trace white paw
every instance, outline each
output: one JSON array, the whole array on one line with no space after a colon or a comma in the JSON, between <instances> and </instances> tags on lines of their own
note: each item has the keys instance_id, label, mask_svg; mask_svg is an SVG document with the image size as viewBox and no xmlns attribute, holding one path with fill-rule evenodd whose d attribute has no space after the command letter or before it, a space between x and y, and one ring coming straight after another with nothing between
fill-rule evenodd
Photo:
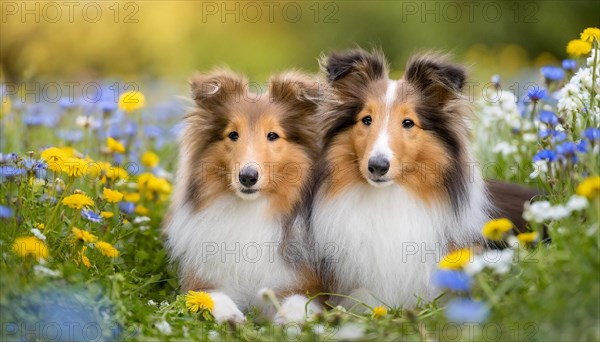
<instances>
[{"instance_id":1,"label":"white paw","mask_svg":"<svg viewBox=\"0 0 600 342\"><path fill-rule=\"evenodd\" d=\"M283 302L279 311L274 317L274 321L279 324L289 323L291 322L300 323L304 323L308 315L309 316L316 313L321 312L320 306L314 302L311 302L308 306L308 312L305 312L306 303L308 300L308 298L302 295L297 295L297 294L286 298Z\"/></svg>"},{"instance_id":2,"label":"white paw","mask_svg":"<svg viewBox=\"0 0 600 342\"><path fill-rule=\"evenodd\" d=\"M220 292L213 292L209 294L212 296L214 303L214 307L212 313L217 323L220 323L228 321L232 321L238 323L243 323L246 319L244 315L238 308L231 298L225 294Z\"/></svg>"}]
</instances>

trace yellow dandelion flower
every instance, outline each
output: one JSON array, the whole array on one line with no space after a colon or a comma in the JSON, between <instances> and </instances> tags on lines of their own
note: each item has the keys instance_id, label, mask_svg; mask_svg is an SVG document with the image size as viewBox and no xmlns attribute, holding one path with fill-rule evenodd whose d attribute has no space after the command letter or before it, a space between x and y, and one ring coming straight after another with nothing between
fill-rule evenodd
<instances>
[{"instance_id":1,"label":"yellow dandelion flower","mask_svg":"<svg viewBox=\"0 0 600 342\"><path fill-rule=\"evenodd\" d=\"M62 163L62 171L68 175L72 177L80 177L84 175L87 171L87 163L84 159L73 157L67 157Z\"/></svg>"},{"instance_id":2,"label":"yellow dandelion flower","mask_svg":"<svg viewBox=\"0 0 600 342\"><path fill-rule=\"evenodd\" d=\"M100 167L101 171L106 174L108 171L112 166L109 162L99 161L97 163Z\"/></svg>"},{"instance_id":3,"label":"yellow dandelion flower","mask_svg":"<svg viewBox=\"0 0 600 342\"><path fill-rule=\"evenodd\" d=\"M167 179L157 177L150 173L143 173L138 176L138 189L145 192L146 197L153 198L155 194L169 194L172 190L172 186Z\"/></svg>"},{"instance_id":4,"label":"yellow dandelion flower","mask_svg":"<svg viewBox=\"0 0 600 342\"><path fill-rule=\"evenodd\" d=\"M43 230L45 228L45 224L43 223L36 223L34 226L34 228L36 228L40 230Z\"/></svg>"},{"instance_id":5,"label":"yellow dandelion flower","mask_svg":"<svg viewBox=\"0 0 600 342\"><path fill-rule=\"evenodd\" d=\"M103 188L103 197L110 203L116 203L120 202L123 198L123 194L121 192L107 188Z\"/></svg>"},{"instance_id":6,"label":"yellow dandelion flower","mask_svg":"<svg viewBox=\"0 0 600 342\"><path fill-rule=\"evenodd\" d=\"M132 112L139 109L143 108L145 105L145 96L141 92L137 91L129 91L122 94L119 98L118 107L126 112Z\"/></svg>"},{"instance_id":7,"label":"yellow dandelion flower","mask_svg":"<svg viewBox=\"0 0 600 342\"><path fill-rule=\"evenodd\" d=\"M79 193L71 195L63 199L62 203L67 206L74 209L81 209L86 206L92 206L94 205L94 201L88 196L84 194L80 194Z\"/></svg>"},{"instance_id":8,"label":"yellow dandelion flower","mask_svg":"<svg viewBox=\"0 0 600 342\"><path fill-rule=\"evenodd\" d=\"M78 155L79 155L79 153L74 147L70 146L64 146L60 148L60 149L65 153L66 157L74 157Z\"/></svg>"},{"instance_id":9,"label":"yellow dandelion flower","mask_svg":"<svg viewBox=\"0 0 600 342\"><path fill-rule=\"evenodd\" d=\"M114 213L113 212L105 211L101 211L100 215L102 216L100 217L106 218L108 219L113 217L114 215Z\"/></svg>"},{"instance_id":10,"label":"yellow dandelion flower","mask_svg":"<svg viewBox=\"0 0 600 342\"><path fill-rule=\"evenodd\" d=\"M499 219L491 220L484 225L483 232L484 238L495 241L502 239L505 233L511 230L513 226L512 222L506 218L501 218Z\"/></svg>"},{"instance_id":11,"label":"yellow dandelion flower","mask_svg":"<svg viewBox=\"0 0 600 342\"><path fill-rule=\"evenodd\" d=\"M207 293L203 291L198 292L190 290L185 296L186 304L186 308L192 312L195 313L201 310L207 310L211 313L214 307L214 302L211 296Z\"/></svg>"},{"instance_id":12,"label":"yellow dandelion flower","mask_svg":"<svg viewBox=\"0 0 600 342\"><path fill-rule=\"evenodd\" d=\"M145 189L148 183L151 178L155 177L153 174L149 173L142 173L140 174L139 174L137 179L138 189L142 190Z\"/></svg>"},{"instance_id":13,"label":"yellow dandelion flower","mask_svg":"<svg viewBox=\"0 0 600 342\"><path fill-rule=\"evenodd\" d=\"M63 150L55 147L51 147L46 149L41 153L41 157L47 164L49 169L55 172L61 172L63 167L62 163L67 157Z\"/></svg>"},{"instance_id":14,"label":"yellow dandelion flower","mask_svg":"<svg viewBox=\"0 0 600 342\"><path fill-rule=\"evenodd\" d=\"M86 243L91 243L95 242L99 238L93 234L87 231L75 227L72 228L72 233L74 234L75 238Z\"/></svg>"},{"instance_id":15,"label":"yellow dandelion flower","mask_svg":"<svg viewBox=\"0 0 600 342\"><path fill-rule=\"evenodd\" d=\"M141 215L147 215L149 213L149 209L142 205L137 205L134 210L136 214Z\"/></svg>"},{"instance_id":16,"label":"yellow dandelion flower","mask_svg":"<svg viewBox=\"0 0 600 342\"><path fill-rule=\"evenodd\" d=\"M123 144L115 139L111 137L108 137L106 141L108 149L111 153L123 153L125 152L125 148Z\"/></svg>"},{"instance_id":17,"label":"yellow dandelion flower","mask_svg":"<svg viewBox=\"0 0 600 342\"><path fill-rule=\"evenodd\" d=\"M118 180L127 178L128 174L126 170L121 167L115 166L116 167L110 166L106 172L106 177L112 179Z\"/></svg>"},{"instance_id":18,"label":"yellow dandelion flower","mask_svg":"<svg viewBox=\"0 0 600 342\"><path fill-rule=\"evenodd\" d=\"M63 150L56 147L52 147L45 149L41 154L41 159L42 159L47 162L66 159L68 157L64 152Z\"/></svg>"},{"instance_id":19,"label":"yellow dandelion flower","mask_svg":"<svg viewBox=\"0 0 600 342\"><path fill-rule=\"evenodd\" d=\"M48 249L44 242L34 236L30 236L28 237L20 237L16 238L12 245L12 250L18 255L22 257L31 256L39 260L48 258Z\"/></svg>"},{"instance_id":20,"label":"yellow dandelion flower","mask_svg":"<svg viewBox=\"0 0 600 342\"><path fill-rule=\"evenodd\" d=\"M578 56L586 55L590 53L592 47L591 43L588 42L583 40L577 39L575 39L568 42L566 49L567 53L571 55Z\"/></svg>"},{"instance_id":21,"label":"yellow dandelion flower","mask_svg":"<svg viewBox=\"0 0 600 342\"><path fill-rule=\"evenodd\" d=\"M153 168L153 167L157 166L160 160L158 155L153 152L149 151L147 151L142 155L141 160L142 164L145 166Z\"/></svg>"},{"instance_id":22,"label":"yellow dandelion flower","mask_svg":"<svg viewBox=\"0 0 600 342\"><path fill-rule=\"evenodd\" d=\"M517 235L517 238L522 245L528 246L530 245L537 240L538 236L538 233L536 232L530 232L528 233L522 233Z\"/></svg>"},{"instance_id":23,"label":"yellow dandelion flower","mask_svg":"<svg viewBox=\"0 0 600 342\"><path fill-rule=\"evenodd\" d=\"M162 178L155 177L150 179L147 185L148 190L157 192L162 193L169 193L171 190L171 186L169 182L166 179Z\"/></svg>"},{"instance_id":24,"label":"yellow dandelion flower","mask_svg":"<svg viewBox=\"0 0 600 342\"><path fill-rule=\"evenodd\" d=\"M595 27L589 27L584 30L580 35L581 40L592 43L595 39L595 41L600 41L600 29Z\"/></svg>"},{"instance_id":25,"label":"yellow dandelion flower","mask_svg":"<svg viewBox=\"0 0 600 342\"><path fill-rule=\"evenodd\" d=\"M138 193L127 193L129 194L125 194L124 199L125 201L130 202L136 203L140 201L141 195Z\"/></svg>"},{"instance_id":26,"label":"yellow dandelion flower","mask_svg":"<svg viewBox=\"0 0 600 342\"><path fill-rule=\"evenodd\" d=\"M109 243L102 241L100 241L96 243L96 247L100 252L102 254L109 257L114 258L118 257L119 255L119 251Z\"/></svg>"},{"instance_id":27,"label":"yellow dandelion flower","mask_svg":"<svg viewBox=\"0 0 600 342\"><path fill-rule=\"evenodd\" d=\"M387 308L386 308L383 306L377 306L373 308L372 313L372 318L377 319L377 318L381 318L387 316L388 312Z\"/></svg>"},{"instance_id":28,"label":"yellow dandelion flower","mask_svg":"<svg viewBox=\"0 0 600 342\"><path fill-rule=\"evenodd\" d=\"M439 262L438 267L442 269L462 269L470 261L471 257L471 251L467 248L462 248L448 254Z\"/></svg>"},{"instance_id":29,"label":"yellow dandelion flower","mask_svg":"<svg viewBox=\"0 0 600 342\"><path fill-rule=\"evenodd\" d=\"M95 180L99 179L102 175L103 167L101 163L95 161L88 157L86 157L86 167L85 171L88 178L86 179Z\"/></svg>"},{"instance_id":30,"label":"yellow dandelion flower","mask_svg":"<svg viewBox=\"0 0 600 342\"><path fill-rule=\"evenodd\" d=\"M89 259L85 254L85 252L87 248L87 246L83 246L83 247L80 253L81 259L83 264L88 268L92 267L91 266L91 263Z\"/></svg>"},{"instance_id":31,"label":"yellow dandelion flower","mask_svg":"<svg viewBox=\"0 0 600 342\"><path fill-rule=\"evenodd\" d=\"M600 195L600 176L591 176L582 181L576 188L576 193L581 196L587 197L587 198L591 199Z\"/></svg>"}]
</instances>

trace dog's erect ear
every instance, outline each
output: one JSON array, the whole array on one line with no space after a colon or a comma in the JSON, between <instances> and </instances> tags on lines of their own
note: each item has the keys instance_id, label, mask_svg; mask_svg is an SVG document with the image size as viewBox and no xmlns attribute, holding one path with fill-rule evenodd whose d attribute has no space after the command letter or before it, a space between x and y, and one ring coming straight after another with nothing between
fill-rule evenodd
<instances>
[{"instance_id":1,"label":"dog's erect ear","mask_svg":"<svg viewBox=\"0 0 600 342\"><path fill-rule=\"evenodd\" d=\"M321 87L317 79L300 72L294 71L272 76L269 81L269 90L270 100L284 104L288 104L296 110L311 112L315 110L321 98Z\"/></svg>"},{"instance_id":2,"label":"dog's erect ear","mask_svg":"<svg viewBox=\"0 0 600 342\"><path fill-rule=\"evenodd\" d=\"M360 49L353 49L340 52L334 52L320 61L321 66L327 77L328 81L334 84L338 81L342 80L348 76L353 76L360 79L365 82L376 80L387 76L387 68L384 56L381 51L377 50L370 52Z\"/></svg>"},{"instance_id":3,"label":"dog's erect ear","mask_svg":"<svg viewBox=\"0 0 600 342\"><path fill-rule=\"evenodd\" d=\"M463 90L466 79L466 73L464 67L450 63L445 56L433 53L415 56L408 62L404 77L412 85L424 96L426 101L440 105L445 105L448 101L459 97Z\"/></svg>"},{"instance_id":4,"label":"dog's erect ear","mask_svg":"<svg viewBox=\"0 0 600 342\"><path fill-rule=\"evenodd\" d=\"M370 52L360 49L353 49L340 52L333 52L329 56L321 58L320 63L321 69L333 91L332 93L337 100L346 103L352 103L352 106L359 107L363 100L363 96L370 82L387 78L388 71L385 59L381 51L377 50Z\"/></svg>"},{"instance_id":5,"label":"dog's erect ear","mask_svg":"<svg viewBox=\"0 0 600 342\"><path fill-rule=\"evenodd\" d=\"M197 73L193 75L189 82L190 84L192 97L198 106L204 109L208 109L225 101L226 98L240 99L247 83L246 79L242 76L228 70L220 69L207 74Z\"/></svg>"}]
</instances>

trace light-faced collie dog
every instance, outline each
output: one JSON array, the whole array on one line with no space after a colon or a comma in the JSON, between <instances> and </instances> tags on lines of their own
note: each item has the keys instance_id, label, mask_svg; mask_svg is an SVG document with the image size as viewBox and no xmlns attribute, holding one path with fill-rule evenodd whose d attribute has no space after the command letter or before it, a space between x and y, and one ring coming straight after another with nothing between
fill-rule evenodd
<instances>
[{"instance_id":1,"label":"light-faced collie dog","mask_svg":"<svg viewBox=\"0 0 600 342\"><path fill-rule=\"evenodd\" d=\"M300 321L304 318L306 297L301 295L318 288L316 275L305 253L307 212L310 205L307 201L312 183L310 171L318 154L315 118L319 88L316 80L297 72L291 72L272 77L269 82L268 91L263 94L251 91L257 88L241 76L226 70L218 70L207 74L196 74L191 81L191 91L197 107L184 118L185 127L180 140L179 167L173 200L165 227L171 258L180 264L181 291L196 290L210 293L214 301L213 314L218 322L230 320L239 322L245 320L243 312L254 306L270 317L275 313L257 294L261 288L271 288L282 301L282 309L273 317L279 321ZM310 310L317 311L318 307L312 305Z\"/></svg>"},{"instance_id":2,"label":"light-faced collie dog","mask_svg":"<svg viewBox=\"0 0 600 342\"><path fill-rule=\"evenodd\" d=\"M323 256L321 273L328 291L354 297L371 305L414 306L420 298L428 302L440 294L431 283L432 274L441 258L453 248L482 242L481 229L488 219L491 208L485 186L469 145L469 132L466 121L469 113L465 100L461 94L465 83L465 72L462 67L450 63L443 57L432 54L422 55L409 60L403 78L395 80L388 78L388 67L383 55L378 50L371 53L357 49L329 55L321 61L322 69L329 83L320 111L323 123L324 151L318 167L322 172L317 187L311 216L313 237Z\"/></svg>"}]
</instances>

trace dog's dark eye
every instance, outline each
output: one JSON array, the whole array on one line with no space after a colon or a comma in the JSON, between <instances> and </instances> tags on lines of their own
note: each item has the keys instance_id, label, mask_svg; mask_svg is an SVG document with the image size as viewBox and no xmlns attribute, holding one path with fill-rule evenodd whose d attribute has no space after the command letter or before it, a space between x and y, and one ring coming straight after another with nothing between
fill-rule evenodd
<instances>
[{"instance_id":1,"label":"dog's dark eye","mask_svg":"<svg viewBox=\"0 0 600 342\"><path fill-rule=\"evenodd\" d=\"M372 117L370 116L366 116L364 117L363 117L361 121L364 122L362 123L368 126L371 125L372 121Z\"/></svg>"},{"instance_id":2,"label":"dog's dark eye","mask_svg":"<svg viewBox=\"0 0 600 342\"><path fill-rule=\"evenodd\" d=\"M412 128L414 126L414 122L413 121L409 119L406 119L402 121L402 126L405 128Z\"/></svg>"},{"instance_id":3,"label":"dog's dark eye","mask_svg":"<svg viewBox=\"0 0 600 342\"><path fill-rule=\"evenodd\" d=\"M280 136L276 133L274 132L270 132L267 134L267 138L269 141L273 141L278 139L279 137Z\"/></svg>"},{"instance_id":4,"label":"dog's dark eye","mask_svg":"<svg viewBox=\"0 0 600 342\"><path fill-rule=\"evenodd\" d=\"M233 141L237 141L239 137L239 134L235 131L233 131L229 133L228 137Z\"/></svg>"}]
</instances>

